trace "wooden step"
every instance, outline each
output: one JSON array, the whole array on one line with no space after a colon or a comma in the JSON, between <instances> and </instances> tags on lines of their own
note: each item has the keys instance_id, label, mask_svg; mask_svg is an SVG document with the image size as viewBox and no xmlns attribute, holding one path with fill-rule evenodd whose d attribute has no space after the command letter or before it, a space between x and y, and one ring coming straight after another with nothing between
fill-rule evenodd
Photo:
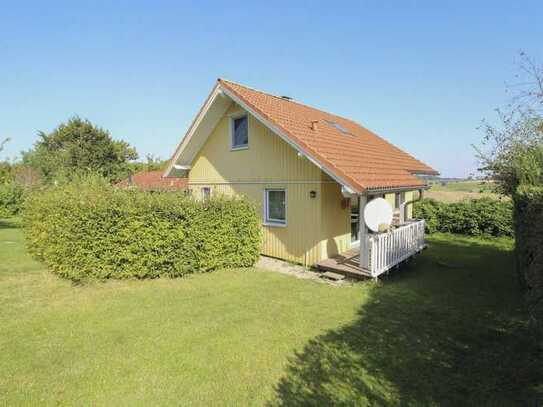
<instances>
[{"instance_id":1,"label":"wooden step","mask_svg":"<svg viewBox=\"0 0 543 407\"><path fill-rule=\"evenodd\" d=\"M345 277L344 275L329 271L325 271L321 276L322 278L326 278L335 281L340 281L345 279Z\"/></svg>"},{"instance_id":2,"label":"wooden step","mask_svg":"<svg viewBox=\"0 0 543 407\"><path fill-rule=\"evenodd\" d=\"M325 261L322 261L316 264L316 268L324 272L331 272L335 274L339 274L352 279L364 280L371 276L369 272L358 267L354 266L347 266L344 264L338 263L330 259L326 259Z\"/></svg>"}]
</instances>

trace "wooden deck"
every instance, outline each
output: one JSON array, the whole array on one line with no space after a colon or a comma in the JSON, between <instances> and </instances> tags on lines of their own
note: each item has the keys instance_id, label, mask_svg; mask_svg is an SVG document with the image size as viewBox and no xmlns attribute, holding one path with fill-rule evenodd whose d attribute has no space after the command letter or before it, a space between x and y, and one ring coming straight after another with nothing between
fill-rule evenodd
<instances>
[{"instance_id":1,"label":"wooden deck","mask_svg":"<svg viewBox=\"0 0 543 407\"><path fill-rule=\"evenodd\" d=\"M424 237L425 229L425 220L410 220L402 224L385 233L367 234L364 247L367 247L366 257L362 259L362 266L360 263L359 253L359 248L352 249L333 257L319 261L315 266L322 270L343 274L349 277L357 278L370 277L375 278L391 269L393 267L398 266L412 256L423 250L426 246Z\"/></svg>"},{"instance_id":2,"label":"wooden deck","mask_svg":"<svg viewBox=\"0 0 543 407\"><path fill-rule=\"evenodd\" d=\"M328 271L345 275L349 277L358 279L372 277L369 271L365 270L360 267L359 248L354 248L331 258L320 260L322 261L317 262L316 267L321 270Z\"/></svg>"}]
</instances>

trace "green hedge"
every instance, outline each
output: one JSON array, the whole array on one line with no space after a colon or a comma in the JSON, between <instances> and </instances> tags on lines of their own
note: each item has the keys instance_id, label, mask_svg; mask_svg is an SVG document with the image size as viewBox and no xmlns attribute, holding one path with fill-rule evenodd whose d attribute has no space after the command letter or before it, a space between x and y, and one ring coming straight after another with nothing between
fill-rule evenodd
<instances>
[{"instance_id":1,"label":"green hedge","mask_svg":"<svg viewBox=\"0 0 543 407\"><path fill-rule=\"evenodd\" d=\"M90 183L75 183L49 189L32 195L26 202L23 217L29 250L48 265L56 273L74 280L118 278L153 278L161 276L182 276L189 273L204 272L220 268L252 266L258 258L260 247L260 229L254 205L245 200L239 199L219 198L201 202L196 201L179 193L152 193L130 190L121 190L97 181Z\"/></svg>"},{"instance_id":2,"label":"green hedge","mask_svg":"<svg viewBox=\"0 0 543 407\"><path fill-rule=\"evenodd\" d=\"M0 218L4 218L18 215L22 209L23 204L27 194L25 188L21 185L17 183L13 182L8 182L10 183L0 184Z\"/></svg>"},{"instance_id":3,"label":"green hedge","mask_svg":"<svg viewBox=\"0 0 543 407\"><path fill-rule=\"evenodd\" d=\"M536 324L539 333L543 339L543 187L533 186L520 186L514 195L515 209L515 250L517 261L517 269L521 283L525 289L531 316Z\"/></svg>"},{"instance_id":4,"label":"green hedge","mask_svg":"<svg viewBox=\"0 0 543 407\"><path fill-rule=\"evenodd\" d=\"M513 206L511 201L507 200L497 200L489 198L484 198L480 199L474 199L453 203L449 203L439 202L432 199L424 199L414 204L414 218L426 219L426 228L428 233L441 232L445 232L477 236L513 236L513 225L512 216Z\"/></svg>"}]
</instances>

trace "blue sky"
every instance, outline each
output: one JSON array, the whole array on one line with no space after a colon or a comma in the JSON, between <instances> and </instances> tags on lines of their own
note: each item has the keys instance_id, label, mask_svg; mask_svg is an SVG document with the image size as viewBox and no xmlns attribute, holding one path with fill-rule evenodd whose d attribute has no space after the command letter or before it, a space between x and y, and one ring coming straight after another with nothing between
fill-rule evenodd
<instances>
[{"instance_id":1,"label":"blue sky","mask_svg":"<svg viewBox=\"0 0 543 407\"><path fill-rule=\"evenodd\" d=\"M506 104L505 82L514 80L519 49L543 63L543 2L430 2L279 2L147 2L129 1L107 2L18 2L3 3L0 13L0 138L13 138L0 158L13 157L34 144L38 130L49 131L76 113L109 130L114 138L122 138L135 146L142 157L148 153L169 158L218 76L277 94L288 95L304 103L354 119L438 169L445 176L466 176L477 167L471 144L479 142L482 134L477 128L483 118L495 119L494 108Z\"/></svg>"}]
</instances>

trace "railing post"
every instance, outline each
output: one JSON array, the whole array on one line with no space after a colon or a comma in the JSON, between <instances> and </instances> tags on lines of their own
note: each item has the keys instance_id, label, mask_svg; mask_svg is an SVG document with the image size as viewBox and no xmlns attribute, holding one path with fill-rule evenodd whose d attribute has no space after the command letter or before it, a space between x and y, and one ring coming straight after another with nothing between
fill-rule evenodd
<instances>
[{"instance_id":1,"label":"railing post","mask_svg":"<svg viewBox=\"0 0 543 407\"><path fill-rule=\"evenodd\" d=\"M370 236L363 220L363 208L367 202L361 195L360 208L360 217L361 221L360 226L360 265L371 272L371 276L375 278L384 271L389 269L404 260L418 251L422 248L425 242L424 238L425 224L425 220L414 221L388 233L374 234L370 240ZM369 256L371 247L371 259Z\"/></svg>"}]
</instances>

